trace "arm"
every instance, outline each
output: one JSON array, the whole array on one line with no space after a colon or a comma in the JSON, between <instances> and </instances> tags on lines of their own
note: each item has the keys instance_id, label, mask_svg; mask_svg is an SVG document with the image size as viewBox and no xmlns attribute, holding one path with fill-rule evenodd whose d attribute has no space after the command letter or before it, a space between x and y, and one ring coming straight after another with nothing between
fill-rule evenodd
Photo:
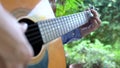
<instances>
[{"instance_id":1,"label":"arm","mask_svg":"<svg viewBox=\"0 0 120 68\"><path fill-rule=\"evenodd\" d=\"M99 20L99 16L97 12L98 11L96 11L92 9L91 8L91 12L92 12L94 16L89 20L89 22L79 28L76 29L62 36L63 45L64 44L69 42L73 42L71 41L79 39L83 37L84 37L93 31L94 31L100 26L101 22L100 18Z\"/></svg>"},{"instance_id":2,"label":"arm","mask_svg":"<svg viewBox=\"0 0 120 68\"><path fill-rule=\"evenodd\" d=\"M25 26L22 27L17 21L17 20L4 10L4 9L0 3L0 68L24 68L27 63L31 59L33 54L32 49L29 44L24 35L24 32L26 28L26 26L27 25L21 24Z\"/></svg>"}]
</instances>

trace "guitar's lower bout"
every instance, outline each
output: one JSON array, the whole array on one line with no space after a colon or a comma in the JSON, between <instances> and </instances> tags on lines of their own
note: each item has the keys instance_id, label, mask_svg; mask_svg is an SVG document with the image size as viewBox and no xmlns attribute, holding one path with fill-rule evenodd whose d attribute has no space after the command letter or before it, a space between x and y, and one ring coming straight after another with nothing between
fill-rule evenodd
<instances>
[{"instance_id":1,"label":"guitar's lower bout","mask_svg":"<svg viewBox=\"0 0 120 68\"><path fill-rule=\"evenodd\" d=\"M44 44L39 30L38 27L37 23L33 23L35 22L27 18L23 18L19 20L20 23L24 22L28 24L28 28L26 32L25 33L26 36L33 49L34 53L34 56L37 56L40 52L43 44Z\"/></svg>"},{"instance_id":2,"label":"guitar's lower bout","mask_svg":"<svg viewBox=\"0 0 120 68\"><path fill-rule=\"evenodd\" d=\"M39 40L38 43L37 43L33 45L32 46L34 50L35 55L32 59L28 66L28 68L33 68L31 67L36 68L34 67L38 65L39 66L41 67L37 67L38 68L44 68L40 66L42 65L40 64L43 63L44 65L43 59L44 59L46 55L46 53L48 57L45 59L48 59L48 61L45 61L49 63L45 65L47 65L46 68L66 68L66 63L65 59L66 61L64 51L61 38L60 37L44 45L42 44L44 44L42 39L40 36L39 38L36 36L38 39L36 40ZM23 18L18 21L20 22L25 22L29 24L27 25L31 25L35 24L36 25L32 26L33 28L38 27L37 24L34 23L38 20L34 20L33 18ZM40 30L36 29L32 31L35 31L30 33L36 33L37 35L36 31L37 32L39 33L37 34L41 36L40 32L38 32L38 31ZM27 34L28 33L29 35L29 31L30 27L29 27L26 33ZM35 40L32 42L35 43ZM30 38L28 37L27 37L28 39ZM30 43L32 44L31 41Z\"/></svg>"}]
</instances>

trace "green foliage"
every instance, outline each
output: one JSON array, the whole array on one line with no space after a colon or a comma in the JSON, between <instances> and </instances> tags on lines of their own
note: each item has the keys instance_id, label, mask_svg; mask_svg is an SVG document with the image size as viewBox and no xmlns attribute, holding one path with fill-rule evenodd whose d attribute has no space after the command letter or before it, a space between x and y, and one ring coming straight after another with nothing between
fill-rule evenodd
<instances>
[{"instance_id":1,"label":"green foliage","mask_svg":"<svg viewBox=\"0 0 120 68\"><path fill-rule=\"evenodd\" d=\"M99 11L100 17L102 21L101 27L97 30L93 32L87 36L85 38L78 41L73 42L69 44L66 44L65 48L67 56L67 62L68 64L75 63L85 63L86 68L92 68L92 63L94 66L94 63L100 65L101 67L102 68L120 68L120 41L119 43L120 39L120 0L58 0L57 3L57 7L56 16L61 16L70 14L82 11L84 11L88 6L90 4L94 5L98 10L97 9L98 13ZM108 66L110 67L105 67Z\"/></svg>"},{"instance_id":2,"label":"green foliage","mask_svg":"<svg viewBox=\"0 0 120 68\"><path fill-rule=\"evenodd\" d=\"M114 59L115 57L114 61L116 62L116 68L120 68L120 50L115 50L113 51L115 55Z\"/></svg>"},{"instance_id":3,"label":"green foliage","mask_svg":"<svg viewBox=\"0 0 120 68\"><path fill-rule=\"evenodd\" d=\"M64 3L60 4L62 3L57 3L57 5L56 16L61 16L70 14L75 13L81 11L83 11L86 7L83 2L83 0L65 0Z\"/></svg>"},{"instance_id":4,"label":"green foliage","mask_svg":"<svg viewBox=\"0 0 120 68\"><path fill-rule=\"evenodd\" d=\"M115 54L115 58L114 61L116 62L117 66L117 68L120 68L120 42L119 44L120 39L119 39L115 42L113 52Z\"/></svg>"},{"instance_id":5,"label":"green foliage","mask_svg":"<svg viewBox=\"0 0 120 68\"><path fill-rule=\"evenodd\" d=\"M67 60L73 60L71 61L66 62L69 64L76 63L74 62L79 63L85 63L84 66L84 68L92 68L94 64L95 65L96 65L102 68L116 68L116 64L114 60L115 59L114 56L115 56L114 53L111 53L112 47L109 45L104 46L103 42L102 44L98 39L95 39L95 43L91 43L90 40L80 41L73 42L65 45L65 49L67 56ZM74 46L72 45L75 44ZM72 46L72 50L71 48Z\"/></svg>"}]
</instances>

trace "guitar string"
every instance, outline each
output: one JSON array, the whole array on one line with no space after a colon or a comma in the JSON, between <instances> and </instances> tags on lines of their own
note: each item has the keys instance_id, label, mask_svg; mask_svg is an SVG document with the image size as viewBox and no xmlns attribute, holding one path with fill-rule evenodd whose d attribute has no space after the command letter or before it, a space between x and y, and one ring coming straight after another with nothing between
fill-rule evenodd
<instances>
[{"instance_id":1,"label":"guitar string","mask_svg":"<svg viewBox=\"0 0 120 68\"><path fill-rule=\"evenodd\" d=\"M46 34L47 34L46 30L45 33ZM36 39L38 38L35 38L32 40ZM38 32L39 32L39 31L38 30ZM35 35L35 34L34 33L34 35Z\"/></svg>"},{"instance_id":2,"label":"guitar string","mask_svg":"<svg viewBox=\"0 0 120 68\"><path fill-rule=\"evenodd\" d=\"M39 23L35 23L33 24L28 26L28 27L32 27L37 25ZM26 32L33 31L35 31L33 30L39 28L37 27L32 29L31 29ZM84 17L83 15L81 18ZM56 23L55 22L55 24L56 24Z\"/></svg>"},{"instance_id":3,"label":"guitar string","mask_svg":"<svg viewBox=\"0 0 120 68\"><path fill-rule=\"evenodd\" d=\"M32 29L30 30L28 30L27 33L35 30ZM57 26L56 28L54 27L55 32L57 30L58 30ZM60 23L56 24L56 23L53 25L58 25L59 24L60 26ZM50 31L48 32L53 31L51 26L51 30L49 30ZM37 27L36 31L38 29ZM47 31L44 32L47 33ZM54 21L56 21L55 19ZM48 30L47 28L44 29L47 29ZM58 20L59 20L59 19L58 18ZM47 26L48 26L48 25L47 24Z\"/></svg>"},{"instance_id":4,"label":"guitar string","mask_svg":"<svg viewBox=\"0 0 120 68\"><path fill-rule=\"evenodd\" d=\"M45 28L44 30L42 29L40 29L40 30L43 36L44 34L45 38L47 35L47 39L43 39L46 41L52 40L51 37L52 33L50 33L58 30L57 29L59 28L55 27L58 25L58 20L60 19L57 19L53 20L52 24L50 23L49 23L45 26L41 26ZM55 34L53 37L56 36ZM55 22L56 22L57 23L55 23ZM51 25L51 26L50 27L50 25ZM46 26L47 26L47 27L46 28ZM54 28L53 29L53 27L54 27ZM53 30L54 30L55 31L53 31ZM50 32L50 31L51 31L52 32ZM50 34L51 34L51 35L50 36ZM54 24L53 24L53 23L54 23Z\"/></svg>"},{"instance_id":5,"label":"guitar string","mask_svg":"<svg viewBox=\"0 0 120 68\"><path fill-rule=\"evenodd\" d=\"M39 42L41 41L37 38L36 38L31 41L33 41L32 44L34 44ZM35 41L35 42L34 43L34 41Z\"/></svg>"},{"instance_id":6,"label":"guitar string","mask_svg":"<svg viewBox=\"0 0 120 68\"><path fill-rule=\"evenodd\" d=\"M56 34L53 33L56 37L59 36L62 31L63 25L65 22L62 22L54 24L54 31L52 28L50 31L50 28L48 32L44 32L47 33L48 33L52 31L56 33ZM61 20L59 19L57 20L55 21L58 22ZM60 19L63 20L63 19L64 18ZM60 29L61 27L61 31ZM59 34L58 32L59 30ZM62 34L63 34L63 33L62 32Z\"/></svg>"},{"instance_id":7,"label":"guitar string","mask_svg":"<svg viewBox=\"0 0 120 68\"><path fill-rule=\"evenodd\" d=\"M35 39L34 36L33 38ZM39 28L38 27L38 29L39 29ZM34 40L33 39L33 41L34 41Z\"/></svg>"},{"instance_id":8,"label":"guitar string","mask_svg":"<svg viewBox=\"0 0 120 68\"><path fill-rule=\"evenodd\" d=\"M40 42L40 40L36 40L32 42L34 43L33 44Z\"/></svg>"},{"instance_id":9,"label":"guitar string","mask_svg":"<svg viewBox=\"0 0 120 68\"><path fill-rule=\"evenodd\" d=\"M29 30L26 32L30 32L34 30L31 30L33 29ZM32 33L34 34L30 34L33 35L37 33ZM52 31L54 30L50 30L48 31ZM38 27L36 30L39 29ZM56 24L59 25L61 24ZM62 27L61 25L60 27ZM56 29L57 29L57 28L56 27ZM46 33L46 32L45 31L45 33Z\"/></svg>"},{"instance_id":10,"label":"guitar string","mask_svg":"<svg viewBox=\"0 0 120 68\"><path fill-rule=\"evenodd\" d=\"M70 14L72 15L76 15L85 14L85 10L84 12L77 13L75 14ZM28 26L29 27L37 26L35 25L39 23L37 23L35 23ZM51 20L53 19L48 19L50 20L44 20L47 21ZM38 27L31 29L32 30L37 28ZM41 21L39 21L40 24ZM65 17L67 16L62 16ZM57 19L59 18L54 18ZM48 22L44 22L46 23ZM61 18L62 18L62 17L61 16ZM82 18L82 17L81 16L81 18Z\"/></svg>"},{"instance_id":11,"label":"guitar string","mask_svg":"<svg viewBox=\"0 0 120 68\"><path fill-rule=\"evenodd\" d=\"M27 37L30 37L36 35L40 33L39 31L35 31L35 32L27 34Z\"/></svg>"}]
</instances>

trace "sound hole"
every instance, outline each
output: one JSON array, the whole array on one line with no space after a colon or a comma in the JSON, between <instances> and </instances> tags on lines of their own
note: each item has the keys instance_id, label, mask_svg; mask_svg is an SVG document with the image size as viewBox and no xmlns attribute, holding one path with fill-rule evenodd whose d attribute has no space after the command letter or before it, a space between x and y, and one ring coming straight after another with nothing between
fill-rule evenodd
<instances>
[{"instance_id":1,"label":"sound hole","mask_svg":"<svg viewBox=\"0 0 120 68\"><path fill-rule=\"evenodd\" d=\"M28 19L24 19L26 18L22 19L18 22L24 22L28 24L28 28L26 32L25 33L26 36L33 49L34 53L34 56L36 56L40 53L43 43L42 37L41 36L40 31L38 27L38 24L33 22L34 21L32 21Z\"/></svg>"}]
</instances>

